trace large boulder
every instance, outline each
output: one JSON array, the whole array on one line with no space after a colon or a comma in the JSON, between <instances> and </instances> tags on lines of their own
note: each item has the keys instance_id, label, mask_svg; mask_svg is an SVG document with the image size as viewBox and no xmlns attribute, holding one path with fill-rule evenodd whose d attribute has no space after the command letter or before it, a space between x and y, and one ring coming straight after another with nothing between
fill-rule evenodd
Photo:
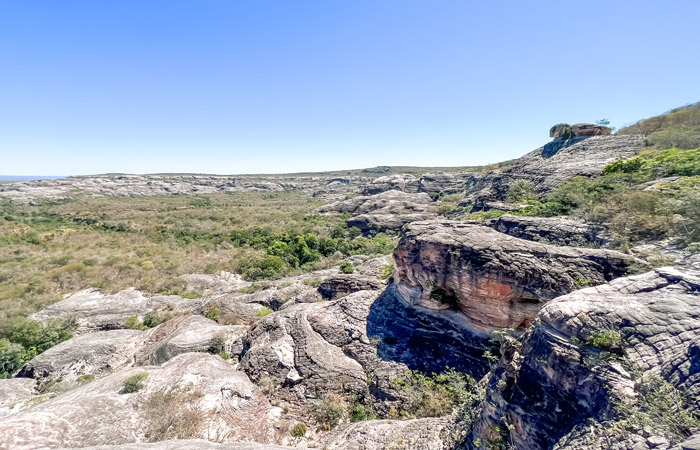
<instances>
[{"instance_id":1,"label":"large boulder","mask_svg":"<svg viewBox=\"0 0 700 450\"><path fill-rule=\"evenodd\" d=\"M539 314L535 327L520 341L508 342L501 360L490 378L483 412L465 445L472 447L475 440L507 439L514 449L548 449L557 443L557 449L666 448L680 438L657 419L636 430L633 426L615 426L617 404L642 402L646 397L674 388L686 394L691 412L700 407L700 274L662 268L640 275L614 280L607 284L576 291L548 303ZM666 406L660 396L653 405L673 415L676 401ZM620 419L630 419L631 409Z\"/></svg>"},{"instance_id":2,"label":"large boulder","mask_svg":"<svg viewBox=\"0 0 700 450\"><path fill-rule=\"evenodd\" d=\"M247 326L229 325L219 325L214 321L199 315L191 315L171 320L150 331L147 337L135 355L135 362L139 365L156 365L161 364L180 354L194 352L227 353L231 355L239 355L243 348L243 338L248 328Z\"/></svg>"},{"instance_id":3,"label":"large boulder","mask_svg":"<svg viewBox=\"0 0 700 450\"><path fill-rule=\"evenodd\" d=\"M0 379L0 420L4 417L18 412L30 406L29 402L35 395L36 381L25 378L13 378L11 379Z\"/></svg>"},{"instance_id":4,"label":"large boulder","mask_svg":"<svg viewBox=\"0 0 700 450\"><path fill-rule=\"evenodd\" d=\"M364 232L391 230L399 230L404 224L420 220L425 220L436 216L440 202L433 202L429 195L425 193L410 193L394 190L390 190L376 195L356 197L343 201L323 206L316 211L320 213L348 213L351 217L348 221L348 226L356 226Z\"/></svg>"},{"instance_id":5,"label":"large boulder","mask_svg":"<svg viewBox=\"0 0 700 450\"><path fill-rule=\"evenodd\" d=\"M407 226L394 253L396 268L394 278L398 291L409 304L437 310L455 310L465 315L476 328L484 329L505 328L525 328L532 322L543 304L552 299L587 285L598 285L617 277L646 270L647 266L643 261L619 252L607 250L560 247L516 238L482 226L453 221L427 221L414 223Z\"/></svg>"},{"instance_id":6,"label":"large boulder","mask_svg":"<svg viewBox=\"0 0 700 450\"><path fill-rule=\"evenodd\" d=\"M251 328L247 337L246 349L241 360L241 368L256 382L271 382L278 396L294 399L296 403L317 399L326 393L335 393L367 400L371 383L375 396L382 397L384 393L397 389L391 382L392 378L403 374L405 366L381 359L377 354L376 345L372 343L367 335L367 318L371 306L378 295L378 291L360 291L330 302L326 302L295 305L264 317Z\"/></svg>"},{"instance_id":7,"label":"large boulder","mask_svg":"<svg viewBox=\"0 0 700 450\"><path fill-rule=\"evenodd\" d=\"M207 298L189 299L175 295L146 296L141 291L131 288L114 294L106 294L97 289L87 289L71 295L58 302L53 304L31 316L33 320L45 321L71 318L76 320L79 326L78 333L100 330L123 329L128 318L134 316L141 318L146 314L153 311L166 311L171 314L199 312Z\"/></svg>"},{"instance_id":8,"label":"large boulder","mask_svg":"<svg viewBox=\"0 0 700 450\"><path fill-rule=\"evenodd\" d=\"M573 137L607 136L612 133L612 129L608 127L589 123L581 123L572 125L561 123L553 126L550 130L550 137L557 139L569 139Z\"/></svg>"},{"instance_id":9,"label":"large boulder","mask_svg":"<svg viewBox=\"0 0 700 450\"><path fill-rule=\"evenodd\" d=\"M134 360L134 355L145 338L146 332L138 330L108 330L80 335L58 344L35 357L21 368L17 376L32 378L40 381L59 380L69 382L74 381L82 375L93 375L98 376L112 371L119 370L132 364Z\"/></svg>"}]
</instances>

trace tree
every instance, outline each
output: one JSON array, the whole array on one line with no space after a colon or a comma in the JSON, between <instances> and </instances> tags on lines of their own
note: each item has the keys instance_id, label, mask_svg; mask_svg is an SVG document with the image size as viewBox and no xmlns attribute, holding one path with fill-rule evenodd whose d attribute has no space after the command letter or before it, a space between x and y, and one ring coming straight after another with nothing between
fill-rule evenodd
<instances>
[{"instance_id":1,"label":"tree","mask_svg":"<svg viewBox=\"0 0 700 450\"><path fill-rule=\"evenodd\" d=\"M599 120L595 123L601 126L605 126L605 127L609 126L610 122L610 120L606 118L602 119Z\"/></svg>"}]
</instances>

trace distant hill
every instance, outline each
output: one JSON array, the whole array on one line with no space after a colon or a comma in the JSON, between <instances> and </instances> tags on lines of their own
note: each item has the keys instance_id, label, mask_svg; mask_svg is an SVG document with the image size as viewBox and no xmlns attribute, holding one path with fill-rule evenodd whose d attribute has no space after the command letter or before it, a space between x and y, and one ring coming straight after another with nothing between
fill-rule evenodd
<instances>
[{"instance_id":1,"label":"distant hill","mask_svg":"<svg viewBox=\"0 0 700 450\"><path fill-rule=\"evenodd\" d=\"M54 179L65 178L62 176L22 176L4 175L0 175L0 183L6 183L23 181L27 181L47 179Z\"/></svg>"},{"instance_id":2,"label":"distant hill","mask_svg":"<svg viewBox=\"0 0 700 450\"><path fill-rule=\"evenodd\" d=\"M632 125L620 129L617 133L618 135L643 134L648 145L661 149L674 148L691 149L700 147L700 102L669 110L663 114L649 118L643 119Z\"/></svg>"}]
</instances>

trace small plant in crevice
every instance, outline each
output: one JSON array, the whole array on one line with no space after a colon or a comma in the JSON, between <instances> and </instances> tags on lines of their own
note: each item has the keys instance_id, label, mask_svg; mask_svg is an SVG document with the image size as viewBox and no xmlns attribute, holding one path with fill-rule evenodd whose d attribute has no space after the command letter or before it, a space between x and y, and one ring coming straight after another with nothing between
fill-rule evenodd
<instances>
[{"instance_id":1,"label":"small plant in crevice","mask_svg":"<svg viewBox=\"0 0 700 450\"><path fill-rule=\"evenodd\" d=\"M143 388L148 377L148 372L141 372L136 374L125 379L121 392L122 393L133 393L137 392Z\"/></svg>"},{"instance_id":2,"label":"small plant in crevice","mask_svg":"<svg viewBox=\"0 0 700 450\"><path fill-rule=\"evenodd\" d=\"M293 437L302 437L306 435L307 431L307 427L305 424L301 423L297 423L291 428L290 433Z\"/></svg>"},{"instance_id":3,"label":"small plant in crevice","mask_svg":"<svg viewBox=\"0 0 700 450\"><path fill-rule=\"evenodd\" d=\"M340 265L339 269L341 273L346 274L352 274L354 271L354 267L352 263L348 262L344 262Z\"/></svg>"}]
</instances>

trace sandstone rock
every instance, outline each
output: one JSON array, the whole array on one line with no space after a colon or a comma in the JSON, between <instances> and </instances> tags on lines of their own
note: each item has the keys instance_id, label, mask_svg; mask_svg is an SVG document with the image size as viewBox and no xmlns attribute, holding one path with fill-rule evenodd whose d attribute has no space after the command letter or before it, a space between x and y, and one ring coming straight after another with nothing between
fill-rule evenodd
<instances>
[{"instance_id":1,"label":"sandstone rock","mask_svg":"<svg viewBox=\"0 0 700 450\"><path fill-rule=\"evenodd\" d=\"M32 378L40 381L57 380L69 382L74 381L82 375L92 374L97 376L129 366L133 363L135 353L147 332L135 330L111 330L100 332L90 333L78 336L63 342L47 350L30 361L22 367L17 376Z\"/></svg>"},{"instance_id":2,"label":"sandstone rock","mask_svg":"<svg viewBox=\"0 0 700 450\"><path fill-rule=\"evenodd\" d=\"M422 193L411 194L394 190L370 196L355 197L344 201L323 206L316 211L320 213L347 213L351 215L348 226L356 226L365 232L389 230L398 230L406 223L419 220L424 220L436 216L439 202L433 202L429 195Z\"/></svg>"},{"instance_id":3,"label":"sandstone rock","mask_svg":"<svg viewBox=\"0 0 700 450\"><path fill-rule=\"evenodd\" d=\"M557 139L568 139L572 137L579 137L586 136L584 137L597 136L607 136L611 134L612 129L604 126L586 123L582 123L571 125L562 123L553 126L550 130L550 137Z\"/></svg>"},{"instance_id":4,"label":"sandstone rock","mask_svg":"<svg viewBox=\"0 0 700 450\"><path fill-rule=\"evenodd\" d=\"M572 291L583 285L597 285L628 273L643 270L647 265L640 260L615 251L592 249L566 248L528 241L503 234L489 228L452 221L427 221L410 224L404 231L394 254L396 266L394 278L399 293L409 304L437 310L455 309L465 315L476 328L486 330L497 328L526 328L533 320L543 303L558 296Z\"/></svg>"},{"instance_id":5,"label":"sandstone rock","mask_svg":"<svg viewBox=\"0 0 700 450\"><path fill-rule=\"evenodd\" d=\"M97 330L122 329L128 317L135 316L141 317L151 311L167 311L172 314L179 313L199 312L206 299L188 299L175 295L146 297L138 290L131 288L115 294L105 294L96 289L87 289L71 295L31 316L33 320L45 321L55 319L75 318L79 324L78 333Z\"/></svg>"},{"instance_id":6,"label":"sandstone rock","mask_svg":"<svg viewBox=\"0 0 700 450\"><path fill-rule=\"evenodd\" d=\"M324 437L320 441L320 445L327 449L360 450L406 449L419 450L446 450L455 448L455 441L451 434L451 430L454 426L455 418L449 417L406 420L378 420L366 421L344 426Z\"/></svg>"},{"instance_id":7,"label":"sandstone rock","mask_svg":"<svg viewBox=\"0 0 700 450\"><path fill-rule=\"evenodd\" d=\"M247 330L248 326L224 325L219 325L215 322L200 315L190 315L169 321L148 332L147 337L135 355L135 361L137 365L156 365L161 364L180 354L192 352L205 352L210 351L216 353L224 352L234 356L240 354L243 348L243 337ZM215 338L220 340L220 348L212 349L213 342Z\"/></svg>"},{"instance_id":8,"label":"sandstone rock","mask_svg":"<svg viewBox=\"0 0 700 450\"><path fill-rule=\"evenodd\" d=\"M302 403L318 398L326 392L340 393L349 396L354 395L361 399L367 397L369 388L367 378L371 378L375 396L382 398L395 389L390 380L404 372L405 366L381 359L367 336L367 318L369 310L377 295L375 291L360 291L336 300L327 302L295 305L267 316L256 323L248 332L246 349L241 360L241 367L256 383L268 378L278 388L286 390L278 394Z\"/></svg>"},{"instance_id":9,"label":"sandstone rock","mask_svg":"<svg viewBox=\"0 0 700 450\"><path fill-rule=\"evenodd\" d=\"M392 190L396 190L400 191L413 193L418 192L419 183L415 176L408 174L396 174L379 177L373 180L364 188L363 193L365 195L373 195Z\"/></svg>"},{"instance_id":10,"label":"sandstone rock","mask_svg":"<svg viewBox=\"0 0 700 450\"><path fill-rule=\"evenodd\" d=\"M594 434L583 439L575 427L590 419L601 420L611 404L611 393L634 402L637 395L632 377L633 368L646 377L658 376L684 392L700 406L700 274L683 272L670 268L662 268L640 275L614 280L607 284L576 291L548 303L539 314L537 323L521 344L510 345L490 379L486 401L482 416L473 429L473 435L467 439L467 447L476 438L493 436L494 427L501 425L504 418L515 427L509 438L515 449L549 448L570 433L575 433L562 441L557 448L643 448L652 447L649 438L640 446L628 447L623 439L621 446L610 446L608 441L596 445ZM615 332L621 337L611 344L596 343L596 335ZM617 353L620 358L607 358L602 355L603 350ZM662 424L653 423L649 436L654 436L654 428Z\"/></svg>"},{"instance_id":11,"label":"sandstone rock","mask_svg":"<svg viewBox=\"0 0 700 450\"><path fill-rule=\"evenodd\" d=\"M248 442L232 443L217 443L199 439L187 439L183 440L172 440L149 443L140 443L113 445L96 446L67 449L62 450L282 450L296 448L300 447L286 447L268 444L264 444Z\"/></svg>"},{"instance_id":12,"label":"sandstone rock","mask_svg":"<svg viewBox=\"0 0 700 450\"><path fill-rule=\"evenodd\" d=\"M588 224L580 220L562 217L535 217L504 215L497 219L493 226L498 231L516 237L528 240L548 243L563 246L588 247L603 247L610 243L611 239L606 229L598 225Z\"/></svg>"},{"instance_id":13,"label":"sandstone rock","mask_svg":"<svg viewBox=\"0 0 700 450\"><path fill-rule=\"evenodd\" d=\"M36 381L25 378L14 378L12 379L0 379L0 419L20 411L28 406L27 402L35 395Z\"/></svg>"},{"instance_id":14,"label":"sandstone rock","mask_svg":"<svg viewBox=\"0 0 700 450\"><path fill-rule=\"evenodd\" d=\"M546 193L557 187L574 176L593 177L601 175L605 165L616 160L630 158L642 151L644 147L643 138L637 134L627 136L596 136L585 138L580 137L567 140L556 140L515 160L503 169L491 171L469 190L463 206L473 206L475 211L482 209L485 202L504 200L512 183L520 179L533 181L535 193Z\"/></svg>"},{"instance_id":15,"label":"sandstone rock","mask_svg":"<svg viewBox=\"0 0 700 450\"><path fill-rule=\"evenodd\" d=\"M342 274L328 278L321 283L318 289L318 291L324 299L333 299L345 296L354 292L365 290L377 290L381 289L386 285L381 281L376 278L377 277L349 274Z\"/></svg>"},{"instance_id":16,"label":"sandstone rock","mask_svg":"<svg viewBox=\"0 0 700 450\"><path fill-rule=\"evenodd\" d=\"M159 367L128 368L92 382L33 407L0 419L0 442L9 448L21 450L38 448L77 447L144 442L148 436L158 436L164 413L172 416L178 411L191 411L189 432L198 437L216 436L223 441L252 440L263 443L274 442L279 438L273 425L282 412L271 407L266 399L245 375L217 356L198 353L190 353L178 356ZM125 378L144 371L149 374L143 388L135 393L121 393ZM179 403L169 405L167 411L163 410L169 403L153 402L153 394L172 392Z\"/></svg>"}]
</instances>

